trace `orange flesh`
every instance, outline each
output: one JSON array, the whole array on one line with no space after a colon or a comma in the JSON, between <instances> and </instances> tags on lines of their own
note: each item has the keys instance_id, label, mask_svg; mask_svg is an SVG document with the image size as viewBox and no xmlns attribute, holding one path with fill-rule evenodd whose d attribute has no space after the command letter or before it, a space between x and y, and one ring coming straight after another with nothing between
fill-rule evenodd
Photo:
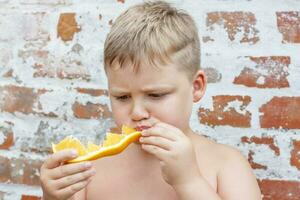
<instances>
[{"instance_id":1,"label":"orange flesh","mask_svg":"<svg viewBox=\"0 0 300 200\"><path fill-rule=\"evenodd\" d=\"M138 141L139 137L141 136L141 132L129 127L122 125L122 134L114 133L107 133L106 138L103 143L102 146L94 144L90 142L88 143L87 148L76 138L71 136L67 137L57 144L52 144L53 153L63 150L68 149L75 149L78 153L78 157L72 160L68 161L68 163L73 163L85 161L89 161L101 158L107 156L111 156L122 152L130 143Z\"/></svg>"}]
</instances>

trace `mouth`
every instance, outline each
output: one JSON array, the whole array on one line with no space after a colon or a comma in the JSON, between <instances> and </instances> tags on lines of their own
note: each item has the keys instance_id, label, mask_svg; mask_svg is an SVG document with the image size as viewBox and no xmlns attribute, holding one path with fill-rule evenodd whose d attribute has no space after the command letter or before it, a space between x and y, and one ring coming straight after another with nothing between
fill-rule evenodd
<instances>
[{"instance_id":1,"label":"mouth","mask_svg":"<svg viewBox=\"0 0 300 200\"><path fill-rule=\"evenodd\" d=\"M134 128L138 131L141 131L151 128L151 126L141 125L143 126L138 126Z\"/></svg>"}]
</instances>

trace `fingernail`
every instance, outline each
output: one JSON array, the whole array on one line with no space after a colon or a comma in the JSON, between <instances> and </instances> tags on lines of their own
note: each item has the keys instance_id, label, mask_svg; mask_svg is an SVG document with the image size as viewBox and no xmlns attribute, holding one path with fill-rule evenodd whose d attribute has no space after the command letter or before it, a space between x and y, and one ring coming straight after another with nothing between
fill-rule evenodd
<instances>
[{"instance_id":1,"label":"fingernail","mask_svg":"<svg viewBox=\"0 0 300 200\"><path fill-rule=\"evenodd\" d=\"M92 166L91 162L87 162L83 165L87 168L88 168Z\"/></svg>"},{"instance_id":2,"label":"fingernail","mask_svg":"<svg viewBox=\"0 0 300 200\"><path fill-rule=\"evenodd\" d=\"M147 133L144 131L142 131L141 134L143 136L145 136Z\"/></svg>"},{"instance_id":3,"label":"fingernail","mask_svg":"<svg viewBox=\"0 0 300 200\"><path fill-rule=\"evenodd\" d=\"M71 150L71 155L72 157L76 157L77 155L77 151L75 150Z\"/></svg>"}]
</instances>

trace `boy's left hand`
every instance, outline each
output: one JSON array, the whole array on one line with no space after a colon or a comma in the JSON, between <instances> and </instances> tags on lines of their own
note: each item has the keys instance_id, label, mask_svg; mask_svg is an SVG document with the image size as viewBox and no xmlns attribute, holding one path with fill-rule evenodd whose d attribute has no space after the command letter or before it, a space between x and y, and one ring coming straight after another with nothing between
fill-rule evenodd
<instances>
[{"instance_id":1,"label":"boy's left hand","mask_svg":"<svg viewBox=\"0 0 300 200\"><path fill-rule=\"evenodd\" d=\"M177 186L183 184L187 184L193 181L201 176L200 171L198 167L196 156L193 145L188 137L179 129L171 125L162 122L158 122L152 127L148 129L142 131L142 137L140 138L140 142L142 145L142 149L151 154L157 157L160 161L162 173L163 177L167 183L173 186Z\"/></svg>"}]
</instances>

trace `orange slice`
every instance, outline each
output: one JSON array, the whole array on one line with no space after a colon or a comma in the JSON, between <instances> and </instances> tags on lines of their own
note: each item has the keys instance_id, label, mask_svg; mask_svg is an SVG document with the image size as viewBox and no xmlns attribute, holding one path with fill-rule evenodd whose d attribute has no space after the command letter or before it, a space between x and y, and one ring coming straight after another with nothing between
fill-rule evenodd
<instances>
[{"instance_id":1,"label":"orange slice","mask_svg":"<svg viewBox=\"0 0 300 200\"><path fill-rule=\"evenodd\" d=\"M115 133L107 133L106 136L106 140L104 140L103 145L103 147L106 147L116 144L122 140L126 135Z\"/></svg>"},{"instance_id":2,"label":"orange slice","mask_svg":"<svg viewBox=\"0 0 300 200\"><path fill-rule=\"evenodd\" d=\"M88 153L96 151L100 149L101 147L98 145L91 143L93 142L88 142L87 149L87 151Z\"/></svg>"},{"instance_id":3,"label":"orange slice","mask_svg":"<svg viewBox=\"0 0 300 200\"><path fill-rule=\"evenodd\" d=\"M95 160L107 156L111 156L122 152L130 143L138 141L139 137L141 136L141 132L134 129L126 126L122 126L122 134L114 133L107 133L104 141L103 142L102 146L98 145L88 142L87 147L84 146L77 138L70 136L67 137L57 144L52 144L52 148L54 153L62 150L69 149L76 149L78 153L78 157L72 160L68 161L68 163L74 163L78 162Z\"/></svg>"},{"instance_id":4,"label":"orange slice","mask_svg":"<svg viewBox=\"0 0 300 200\"><path fill-rule=\"evenodd\" d=\"M122 133L125 134L129 134L137 131L136 130L136 129L129 127L125 125L123 125L122 128Z\"/></svg>"},{"instance_id":5,"label":"orange slice","mask_svg":"<svg viewBox=\"0 0 300 200\"><path fill-rule=\"evenodd\" d=\"M78 153L79 157L80 156L87 154L87 151L82 143L76 138L72 136L67 136L66 138L56 145L52 144L52 148L54 153L62 150L69 149L76 149Z\"/></svg>"}]
</instances>

